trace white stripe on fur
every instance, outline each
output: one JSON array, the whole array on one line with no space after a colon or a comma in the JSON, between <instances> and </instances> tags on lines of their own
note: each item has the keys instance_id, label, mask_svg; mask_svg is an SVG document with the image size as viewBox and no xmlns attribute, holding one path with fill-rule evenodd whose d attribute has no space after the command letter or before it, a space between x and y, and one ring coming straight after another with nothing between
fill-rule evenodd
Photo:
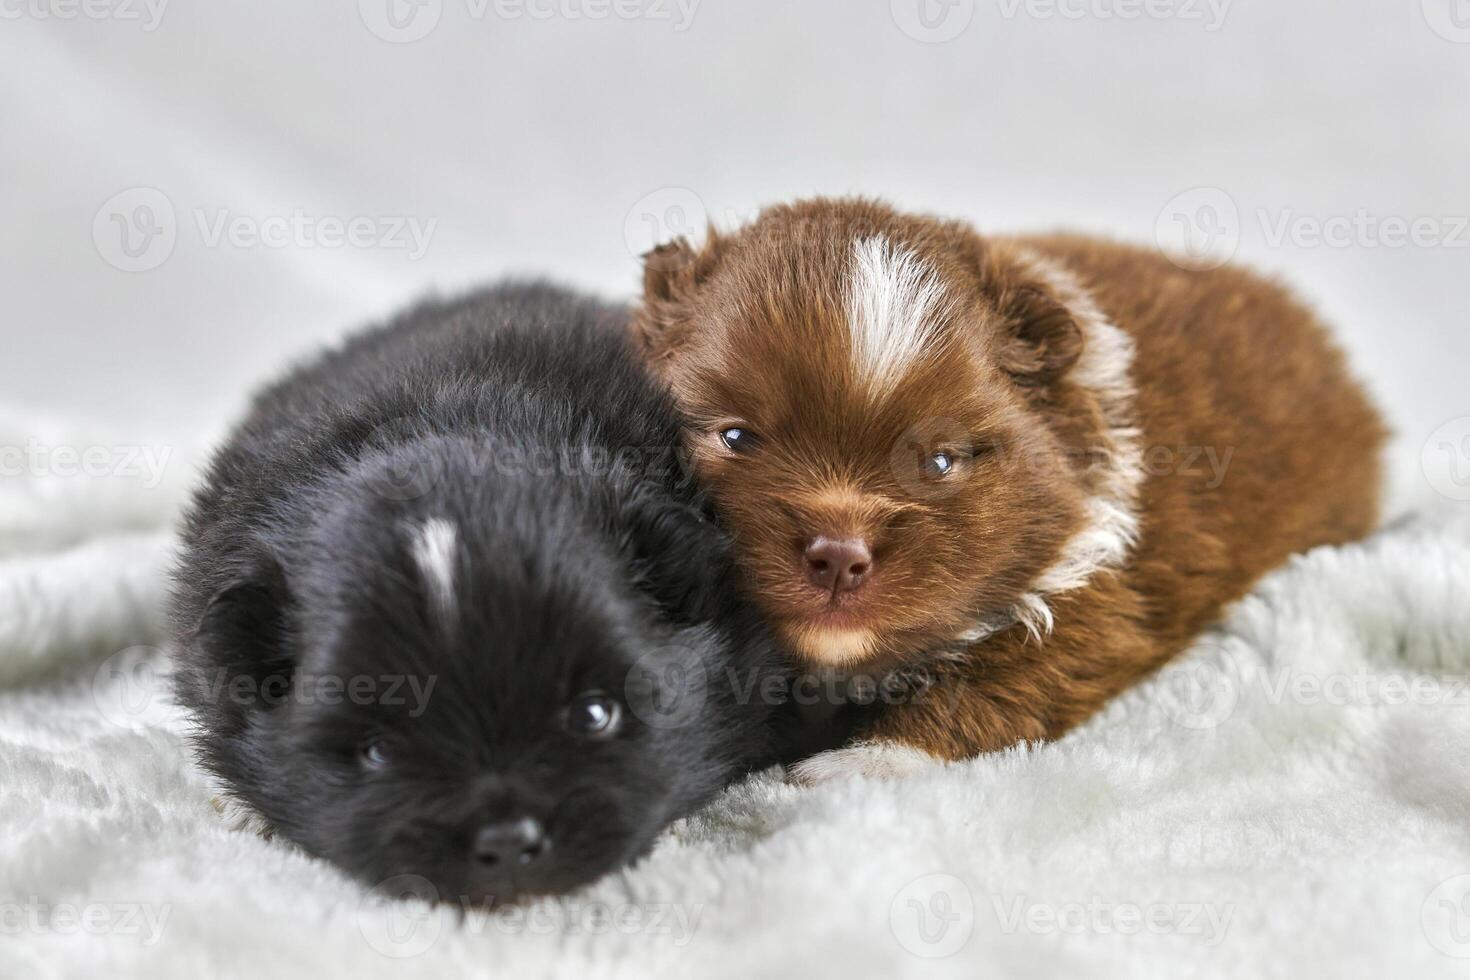
<instances>
[{"instance_id":1,"label":"white stripe on fur","mask_svg":"<svg viewBox=\"0 0 1470 980\"><path fill-rule=\"evenodd\" d=\"M415 529L412 542L412 553L436 610L446 623L451 621L456 610L455 595L455 574L458 546L456 525L444 518L431 518Z\"/></svg>"},{"instance_id":2,"label":"white stripe on fur","mask_svg":"<svg viewBox=\"0 0 1470 980\"><path fill-rule=\"evenodd\" d=\"M908 367L916 361L929 344L939 342L938 323L947 311L948 302L942 281L919 257L879 236L855 241L853 249L853 265L849 280L847 311L855 364L860 375L882 391L896 385Z\"/></svg>"}]
</instances>

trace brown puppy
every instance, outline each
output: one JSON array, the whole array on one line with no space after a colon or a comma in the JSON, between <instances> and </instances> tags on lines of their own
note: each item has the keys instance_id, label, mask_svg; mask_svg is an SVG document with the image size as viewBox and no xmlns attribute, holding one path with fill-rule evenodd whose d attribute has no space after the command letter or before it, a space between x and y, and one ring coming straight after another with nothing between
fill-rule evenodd
<instances>
[{"instance_id":1,"label":"brown puppy","mask_svg":"<svg viewBox=\"0 0 1470 980\"><path fill-rule=\"evenodd\" d=\"M819 669L864 670L923 664L943 693L884 708L857 747L807 760L796 777L902 773L927 755L955 759L1061 734L1175 654L1268 570L1296 551L1360 537L1376 523L1384 426L1321 325L1280 287L1237 269L1187 272L1155 253L1079 237L983 238L965 224L903 214L868 200L818 200L768 209L738 235L664 246L647 257L644 303L634 326L649 356L691 419L695 465L734 530L748 588L795 651Z\"/></svg>"}]
</instances>

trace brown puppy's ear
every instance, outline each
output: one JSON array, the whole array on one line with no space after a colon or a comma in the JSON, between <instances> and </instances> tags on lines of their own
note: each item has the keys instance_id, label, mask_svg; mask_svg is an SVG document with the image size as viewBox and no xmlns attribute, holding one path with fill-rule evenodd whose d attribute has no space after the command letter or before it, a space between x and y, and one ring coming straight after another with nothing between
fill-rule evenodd
<instances>
[{"instance_id":1,"label":"brown puppy's ear","mask_svg":"<svg viewBox=\"0 0 1470 980\"><path fill-rule=\"evenodd\" d=\"M683 283L685 275L696 262L699 254L688 238L681 236L656 247L642 256L644 267L643 285L646 299L671 299Z\"/></svg>"},{"instance_id":2,"label":"brown puppy's ear","mask_svg":"<svg viewBox=\"0 0 1470 980\"><path fill-rule=\"evenodd\" d=\"M634 331L646 354L655 361L667 358L680 346L690 330L688 305L718 263L725 244L711 226L704 245L697 249L687 238L681 237L658 247L644 255L643 302L634 319Z\"/></svg>"},{"instance_id":3,"label":"brown puppy's ear","mask_svg":"<svg viewBox=\"0 0 1470 980\"><path fill-rule=\"evenodd\" d=\"M980 292L991 300L1000 320L992 352L1002 370L1026 388L1045 388L1061 378L1081 356L1085 341L1082 326L1074 309L1069 305L1065 285L1061 290L1031 256L1011 242L983 238L970 230L963 235L961 247L967 250Z\"/></svg>"},{"instance_id":4,"label":"brown puppy's ear","mask_svg":"<svg viewBox=\"0 0 1470 980\"><path fill-rule=\"evenodd\" d=\"M1083 350L1084 336L1073 312L1062 302L1041 286L1024 283L1007 290L1001 297L1001 309L1007 323L1008 335L1001 340L1000 357L1002 368L1024 386L1045 386L1059 379L1079 358Z\"/></svg>"}]
</instances>

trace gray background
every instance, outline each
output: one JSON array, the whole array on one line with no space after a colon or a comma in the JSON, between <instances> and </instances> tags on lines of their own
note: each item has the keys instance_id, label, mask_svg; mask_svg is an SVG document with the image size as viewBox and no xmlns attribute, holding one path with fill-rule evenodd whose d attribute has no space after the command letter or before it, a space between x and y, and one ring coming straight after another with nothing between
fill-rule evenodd
<instances>
[{"instance_id":1,"label":"gray background","mask_svg":"<svg viewBox=\"0 0 1470 980\"><path fill-rule=\"evenodd\" d=\"M1436 498L1420 467L1421 447L1441 424L1470 415L1470 331L1465 318L1470 230L1443 242L1470 208L1470 1L1430 0L1150 0L1153 12L1127 18L1134 0L922 0L702 0L688 23L674 0L623 0L598 18L600 0L382 0L167 3L156 20L141 0L98 0L93 19L66 0L0 0L0 334L7 408L206 439L238 412L248 385L316 345L429 289L451 290L505 272L542 272L616 296L632 295L649 237L709 218L728 227L765 202L818 192L861 192L974 221L987 230L1080 228L1152 244L1182 216L1246 261L1291 280L1333 323L1397 425L1393 491L1398 506ZM329 247L321 233L284 245L210 239L222 217L248 227L297 212L315 219L372 219L372 244ZM1340 246L1271 238L1283 218L1298 227L1360 212L1375 221L1431 219L1435 241L1391 247L1360 231ZM120 226L161 193L176 226L142 252L145 271L124 271ZM433 225L424 254L381 240L397 217ZM922 1L935 31L914 16Z\"/></svg>"}]
</instances>

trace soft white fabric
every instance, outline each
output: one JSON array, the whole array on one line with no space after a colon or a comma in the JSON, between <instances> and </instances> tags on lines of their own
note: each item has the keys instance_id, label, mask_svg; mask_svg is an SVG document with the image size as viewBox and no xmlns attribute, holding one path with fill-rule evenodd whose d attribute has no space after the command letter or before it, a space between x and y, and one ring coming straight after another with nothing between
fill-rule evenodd
<instances>
[{"instance_id":1,"label":"soft white fabric","mask_svg":"<svg viewBox=\"0 0 1470 980\"><path fill-rule=\"evenodd\" d=\"M155 508L156 521L110 520L107 503L78 509L99 533L80 544L66 527L7 528L12 552L0 562L0 977L540 977L666 976L1239 977L1466 976L1470 964L1470 695L1470 516L1463 510L1421 515L1357 546L1316 551L1270 577L1186 657L1063 741L949 766L929 764L905 779L792 786L773 772L751 779L669 833L648 861L569 898L494 917L380 900L322 863L256 834L215 807L209 782L189 763L157 650L172 506ZM13 500L29 490L13 482L0 490ZM122 500L106 488L91 499Z\"/></svg>"}]
</instances>

